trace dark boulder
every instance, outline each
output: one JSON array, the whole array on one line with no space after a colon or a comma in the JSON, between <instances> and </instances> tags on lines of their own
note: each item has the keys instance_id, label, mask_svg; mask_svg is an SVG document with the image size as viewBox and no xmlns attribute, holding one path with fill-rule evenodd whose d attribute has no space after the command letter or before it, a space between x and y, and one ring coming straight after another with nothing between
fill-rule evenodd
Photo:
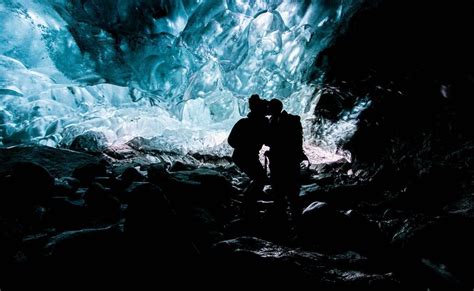
<instances>
[{"instance_id":1,"label":"dark boulder","mask_svg":"<svg viewBox=\"0 0 474 291\"><path fill-rule=\"evenodd\" d=\"M214 217L206 210L202 208L195 208L191 210L189 231L193 241L198 249L205 250L209 249L213 244L223 239L223 235L221 227Z\"/></svg>"},{"instance_id":2,"label":"dark boulder","mask_svg":"<svg viewBox=\"0 0 474 291\"><path fill-rule=\"evenodd\" d=\"M135 250L131 259L134 264L142 265L151 260L156 260L166 270L164 272L179 273L188 268L187 264L197 255L198 250L190 235L189 226L176 212L170 203L167 197L161 188L151 183L144 183L134 188L129 198L129 204L125 214L125 233L130 248Z\"/></svg>"},{"instance_id":3,"label":"dark boulder","mask_svg":"<svg viewBox=\"0 0 474 291\"><path fill-rule=\"evenodd\" d=\"M25 231L23 225L16 219L7 218L0 216L0 241L1 245L0 252L0 266L6 268L5 270L15 262L15 255L21 250L22 239L25 235Z\"/></svg>"},{"instance_id":4,"label":"dark boulder","mask_svg":"<svg viewBox=\"0 0 474 291\"><path fill-rule=\"evenodd\" d=\"M48 225L56 229L60 230L64 230L79 229L84 227L88 224L89 220L89 215L87 210L85 201L82 198L78 197L75 199L67 197L55 197L51 199L48 205L49 209L45 216L45 220Z\"/></svg>"},{"instance_id":5,"label":"dark boulder","mask_svg":"<svg viewBox=\"0 0 474 291\"><path fill-rule=\"evenodd\" d=\"M304 209L300 224L300 234L304 241L314 243L323 247L340 248L346 242L342 239L346 236L345 231L347 231L347 217L329 205L328 203L316 201L312 203Z\"/></svg>"},{"instance_id":6,"label":"dark boulder","mask_svg":"<svg viewBox=\"0 0 474 291\"><path fill-rule=\"evenodd\" d=\"M90 217L93 221L104 223L112 223L116 222L119 218L120 214L120 203L117 198L113 197L110 189L104 187L98 183L92 183L85 194L84 197Z\"/></svg>"},{"instance_id":7,"label":"dark boulder","mask_svg":"<svg viewBox=\"0 0 474 291\"><path fill-rule=\"evenodd\" d=\"M6 148L0 148L0 164L2 165L0 172L9 171L14 164L20 162L25 162L34 163L43 167L54 177L58 178L71 176L74 169L90 163L98 163L98 158L91 155L64 149L60 149L44 146L34 145L36 146L18 146Z\"/></svg>"},{"instance_id":8,"label":"dark boulder","mask_svg":"<svg viewBox=\"0 0 474 291\"><path fill-rule=\"evenodd\" d=\"M178 226L173 224L176 223L176 214L166 196L161 188L151 183L142 183L138 185L130 192L129 203L126 213L125 232L134 234L132 236L148 237L147 241L157 239L153 237L155 231L166 234L173 231Z\"/></svg>"},{"instance_id":9,"label":"dark boulder","mask_svg":"<svg viewBox=\"0 0 474 291\"><path fill-rule=\"evenodd\" d=\"M229 199L230 195L236 192L229 180L219 172L212 169L202 167L187 171L167 172L167 164L160 163L148 167L148 176L149 180L162 188L165 192L170 194L170 198L175 206L183 207L191 205L216 209L216 206Z\"/></svg>"},{"instance_id":10,"label":"dark boulder","mask_svg":"<svg viewBox=\"0 0 474 291\"><path fill-rule=\"evenodd\" d=\"M2 182L2 192L0 195L0 209L6 213L18 214L31 210L33 205L42 204L46 203L51 196L54 188L54 179L46 169L34 163L28 162L19 162L13 164L10 171L3 174L1 178Z\"/></svg>"},{"instance_id":11,"label":"dark boulder","mask_svg":"<svg viewBox=\"0 0 474 291\"><path fill-rule=\"evenodd\" d=\"M161 183L168 181L169 177L169 171L168 173L169 164L167 163L156 163L158 164L147 165L149 166L143 168L147 171L148 180L160 186L163 184Z\"/></svg>"},{"instance_id":12,"label":"dark boulder","mask_svg":"<svg viewBox=\"0 0 474 291\"><path fill-rule=\"evenodd\" d=\"M79 180L82 184L87 185L94 181L95 177L102 177L107 175L107 169L105 164L103 163L92 163L76 168L73 173L73 177Z\"/></svg>"},{"instance_id":13,"label":"dark boulder","mask_svg":"<svg viewBox=\"0 0 474 291\"><path fill-rule=\"evenodd\" d=\"M59 179L55 181L53 192L55 196L70 197L74 197L76 193L77 187L72 186L69 182L63 179Z\"/></svg>"},{"instance_id":14,"label":"dark boulder","mask_svg":"<svg viewBox=\"0 0 474 291\"><path fill-rule=\"evenodd\" d=\"M378 226L356 211L350 210L345 212L339 211L328 204L324 202L312 202L303 212L301 223L301 234L303 242L316 244L321 247L333 250L338 249L355 250L367 255L381 252L388 247L388 242Z\"/></svg>"},{"instance_id":15,"label":"dark boulder","mask_svg":"<svg viewBox=\"0 0 474 291\"><path fill-rule=\"evenodd\" d=\"M116 180L115 178L113 183L109 186L115 194L121 201L126 201L123 199L127 199L128 195L127 194L129 193L128 188L135 183L140 183L146 180L146 177L139 172L136 168L132 167L127 167Z\"/></svg>"},{"instance_id":16,"label":"dark boulder","mask_svg":"<svg viewBox=\"0 0 474 291\"><path fill-rule=\"evenodd\" d=\"M195 205L200 205L206 207L214 207L228 200L231 195L235 193L235 190L228 179L220 173L212 169L204 168L198 168L191 171L182 171L174 172L171 178L172 184L174 189L173 193L176 193L182 201L187 201Z\"/></svg>"},{"instance_id":17,"label":"dark boulder","mask_svg":"<svg viewBox=\"0 0 474 291\"><path fill-rule=\"evenodd\" d=\"M189 171L194 170L198 167L196 165L188 164L186 164L180 161L176 161L174 162L173 162L169 169L169 171L173 172L180 171Z\"/></svg>"},{"instance_id":18,"label":"dark boulder","mask_svg":"<svg viewBox=\"0 0 474 291\"><path fill-rule=\"evenodd\" d=\"M474 221L470 218L459 215L450 215L438 217L431 217L422 215L418 215L405 219L403 223L394 234L391 242L393 246L402 249L404 253L416 258L424 259L425 264L429 265L433 268L439 266L456 279L455 282L449 279L449 281L444 283L451 286L456 286L458 281L463 286L473 286L472 272L466 267L474 258L474 252L472 248L474 244L473 236L468 231L474 227ZM444 278L444 275L437 273Z\"/></svg>"},{"instance_id":19,"label":"dark boulder","mask_svg":"<svg viewBox=\"0 0 474 291\"><path fill-rule=\"evenodd\" d=\"M123 183L125 183L125 185L129 185L133 182L139 182L144 181L145 177L135 168L133 167L129 167L124 170L125 171L121 174L120 178Z\"/></svg>"},{"instance_id":20,"label":"dark boulder","mask_svg":"<svg viewBox=\"0 0 474 291\"><path fill-rule=\"evenodd\" d=\"M70 146L71 151L72 150L89 153L94 154L99 154L103 152L106 148L108 142L106 136L101 132L89 131L77 136L76 136Z\"/></svg>"}]
</instances>

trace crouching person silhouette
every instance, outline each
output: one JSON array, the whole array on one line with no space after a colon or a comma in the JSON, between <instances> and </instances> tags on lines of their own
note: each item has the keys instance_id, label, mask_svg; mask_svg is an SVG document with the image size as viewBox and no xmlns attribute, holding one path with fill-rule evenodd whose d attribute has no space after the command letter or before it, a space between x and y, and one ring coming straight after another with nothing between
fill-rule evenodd
<instances>
[{"instance_id":1,"label":"crouching person silhouette","mask_svg":"<svg viewBox=\"0 0 474 291\"><path fill-rule=\"evenodd\" d=\"M267 101L260 99L259 95L255 94L249 98L249 107L250 111L247 117L240 119L233 127L228 138L229 145L234 148L232 157L235 164L251 179L251 183L244 192L244 205L243 210L244 218L248 221L253 221L258 218L257 205L257 196L262 190L268 178L264 169L259 159L259 152L264 143L265 136L268 126L268 120L266 117L267 105Z\"/></svg>"},{"instance_id":2,"label":"crouching person silhouette","mask_svg":"<svg viewBox=\"0 0 474 291\"><path fill-rule=\"evenodd\" d=\"M275 196L274 218L278 221L279 230L284 225L288 226L287 205L289 204L292 223L298 232L298 226L302 212L302 208L299 199L299 194L301 185L300 170L300 163L307 158L303 149L303 134L301 122L299 116L290 114L283 110L283 105L281 101L277 99L272 99L269 103L269 109L271 117L269 122L268 139L265 143L271 148L266 154L269 159L270 177L271 186Z\"/></svg>"}]
</instances>

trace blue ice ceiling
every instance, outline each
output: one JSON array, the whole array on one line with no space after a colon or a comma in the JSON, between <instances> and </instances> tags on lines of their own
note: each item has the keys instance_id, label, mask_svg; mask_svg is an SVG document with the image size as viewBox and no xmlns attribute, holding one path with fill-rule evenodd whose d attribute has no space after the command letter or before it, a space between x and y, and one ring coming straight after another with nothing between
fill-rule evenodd
<instances>
[{"instance_id":1,"label":"blue ice ceiling","mask_svg":"<svg viewBox=\"0 0 474 291\"><path fill-rule=\"evenodd\" d=\"M231 127L237 119L246 114L246 97L256 92L267 99L276 97L282 99L289 111L301 115L310 114L311 102L316 94L314 84L308 80L316 55L327 43L338 24L348 16L356 0L315 0L311 1L291 0L184 0L180 1L126 0L1 0L0 5L0 140L4 145L33 142L49 145L67 145L78 134L89 130L102 131L111 143L125 142L136 136L150 138L157 148L188 151L207 149L217 151L225 149L224 141Z\"/></svg>"}]
</instances>

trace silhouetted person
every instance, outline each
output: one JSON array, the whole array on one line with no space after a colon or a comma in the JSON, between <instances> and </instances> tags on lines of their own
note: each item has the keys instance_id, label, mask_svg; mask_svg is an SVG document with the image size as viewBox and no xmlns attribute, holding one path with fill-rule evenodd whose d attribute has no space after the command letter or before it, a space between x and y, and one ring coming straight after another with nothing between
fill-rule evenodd
<instances>
[{"instance_id":1,"label":"silhouetted person","mask_svg":"<svg viewBox=\"0 0 474 291\"><path fill-rule=\"evenodd\" d=\"M302 210L299 199L300 185L300 164L306 157L303 150L303 135L301 122L299 116L289 114L283 110L283 105L281 101L277 99L272 99L269 103L269 110L271 115L268 134L268 139L266 143L271 149L266 153L270 162L270 179L273 190L275 194L275 214L278 219L287 220L287 215L286 211L287 205L287 199L290 206L292 222L297 226Z\"/></svg>"},{"instance_id":2,"label":"silhouetted person","mask_svg":"<svg viewBox=\"0 0 474 291\"><path fill-rule=\"evenodd\" d=\"M262 191L267 179L266 173L259 159L259 152L263 145L264 141L264 134L267 130L268 126L268 120L265 116L267 111L267 101L261 99L258 95L254 94L249 99L249 107L250 111L247 117L241 119L234 125L228 138L228 144L234 148L232 157L235 164L252 180L249 186L245 191L244 196L244 215L246 219L255 219L257 214L256 203L258 193Z\"/></svg>"}]
</instances>

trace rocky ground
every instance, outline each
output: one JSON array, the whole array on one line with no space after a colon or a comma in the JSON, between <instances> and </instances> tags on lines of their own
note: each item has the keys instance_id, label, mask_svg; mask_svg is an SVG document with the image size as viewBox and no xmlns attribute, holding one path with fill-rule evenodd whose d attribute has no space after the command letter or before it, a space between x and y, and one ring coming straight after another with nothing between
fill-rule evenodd
<instances>
[{"instance_id":1,"label":"rocky ground","mask_svg":"<svg viewBox=\"0 0 474 291\"><path fill-rule=\"evenodd\" d=\"M469 232L474 225L474 197L470 191L448 198L440 193L435 206L427 207L430 197L424 196L415 204L405 203L406 195L423 190L426 185L439 185L437 175L426 176L422 184L411 185L403 190L383 186L390 178L385 170L366 171L345 163L318 165L305 172L301 196L305 206L300 232L296 234L290 225L276 224L270 216L273 198L269 187L261 194L259 205L261 215L259 221L249 225L241 219L242 192L249 182L228 159L202 156L179 156L140 148L131 143L120 147L90 151L90 147L76 146L75 151L37 146L23 146L0 149L0 177L1 181L0 208L0 281L2 290L15 289L31 280L48 287L65 278L84 283L98 279L108 282L138 282L161 286L166 280L177 285L189 283L240 284L259 283L267 285L285 282L296 284L308 283L320 289L349 290L419 290L470 289L474 284L470 264L473 260L473 240Z\"/></svg>"}]
</instances>

